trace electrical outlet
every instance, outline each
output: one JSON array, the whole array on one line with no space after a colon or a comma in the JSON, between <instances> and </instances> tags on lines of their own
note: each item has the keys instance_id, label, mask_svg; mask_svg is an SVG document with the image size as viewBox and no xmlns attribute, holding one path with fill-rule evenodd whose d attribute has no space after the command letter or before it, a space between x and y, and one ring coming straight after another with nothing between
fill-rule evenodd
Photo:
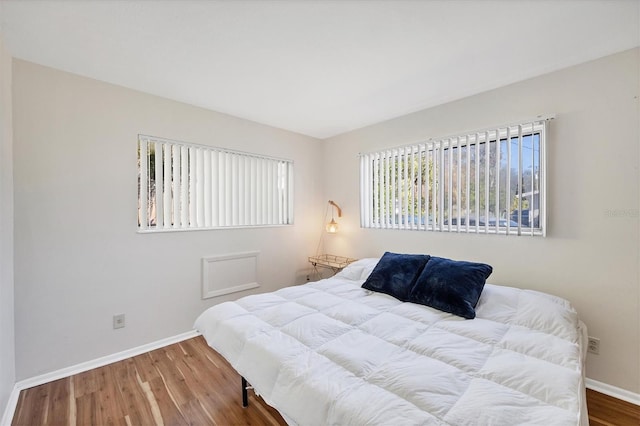
<instances>
[{"instance_id":1,"label":"electrical outlet","mask_svg":"<svg viewBox=\"0 0 640 426\"><path fill-rule=\"evenodd\" d=\"M125 314L118 314L113 316L113 328L115 329L124 328L125 326Z\"/></svg>"},{"instance_id":2,"label":"electrical outlet","mask_svg":"<svg viewBox=\"0 0 640 426\"><path fill-rule=\"evenodd\" d=\"M599 354L600 344L600 339L595 337L588 337L588 352L597 355Z\"/></svg>"}]
</instances>

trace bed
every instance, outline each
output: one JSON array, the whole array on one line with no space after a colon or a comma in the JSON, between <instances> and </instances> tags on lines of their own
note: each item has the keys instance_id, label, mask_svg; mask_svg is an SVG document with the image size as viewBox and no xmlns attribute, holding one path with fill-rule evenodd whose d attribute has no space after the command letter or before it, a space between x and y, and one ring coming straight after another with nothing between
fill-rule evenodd
<instances>
[{"instance_id":1,"label":"bed","mask_svg":"<svg viewBox=\"0 0 640 426\"><path fill-rule=\"evenodd\" d=\"M585 327L568 301L548 294L510 287L484 284L475 308L475 318L469 319L420 304L400 300L387 294L362 288L378 264L380 259L363 259L353 263L333 277L303 285L287 287L271 293L253 295L211 307L198 317L194 326L205 338L209 345L223 356L269 405L278 410L289 424L296 425L524 425L588 425L584 385Z\"/></svg>"}]
</instances>

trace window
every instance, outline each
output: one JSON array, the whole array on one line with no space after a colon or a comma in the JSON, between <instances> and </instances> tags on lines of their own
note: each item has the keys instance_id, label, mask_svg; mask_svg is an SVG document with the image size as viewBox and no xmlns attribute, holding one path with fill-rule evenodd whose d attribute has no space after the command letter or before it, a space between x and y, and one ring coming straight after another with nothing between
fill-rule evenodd
<instances>
[{"instance_id":1,"label":"window","mask_svg":"<svg viewBox=\"0 0 640 426\"><path fill-rule=\"evenodd\" d=\"M361 226L365 228L380 228L517 235L545 235L545 137L548 118L476 132L360 155Z\"/></svg>"},{"instance_id":2,"label":"window","mask_svg":"<svg viewBox=\"0 0 640 426\"><path fill-rule=\"evenodd\" d=\"M289 225L293 223L293 161L205 146L191 144L142 135L138 136L138 230L142 232L154 231L186 230L254 226Z\"/></svg>"}]
</instances>

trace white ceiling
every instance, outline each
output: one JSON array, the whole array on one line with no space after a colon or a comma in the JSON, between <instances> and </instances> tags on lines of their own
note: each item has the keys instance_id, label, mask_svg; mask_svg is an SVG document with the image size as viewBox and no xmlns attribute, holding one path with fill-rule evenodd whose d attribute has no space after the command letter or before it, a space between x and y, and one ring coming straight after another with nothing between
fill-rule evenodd
<instances>
[{"instance_id":1,"label":"white ceiling","mask_svg":"<svg viewBox=\"0 0 640 426\"><path fill-rule=\"evenodd\" d=\"M640 45L640 0L593 0L341 1L337 0L241 1L126 1L0 0L0 26L6 46L15 57L319 138L324 138Z\"/></svg>"}]
</instances>

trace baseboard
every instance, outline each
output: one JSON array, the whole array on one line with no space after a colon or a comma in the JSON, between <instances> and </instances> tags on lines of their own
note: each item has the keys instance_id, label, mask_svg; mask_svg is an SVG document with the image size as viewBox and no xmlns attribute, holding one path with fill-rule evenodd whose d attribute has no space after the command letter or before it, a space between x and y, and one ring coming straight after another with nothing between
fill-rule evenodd
<instances>
[{"instance_id":1,"label":"baseboard","mask_svg":"<svg viewBox=\"0 0 640 426\"><path fill-rule=\"evenodd\" d=\"M63 378L116 362L176 343L195 337L199 335L198 331L192 330L187 332L123 351L68 367L23 380L16 383L11 394L1 421L0 426L10 425L16 409L20 391L26 389Z\"/></svg>"},{"instance_id":2,"label":"baseboard","mask_svg":"<svg viewBox=\"0 0 640 426\"><path fill-rule=\"evenodd\" d=\"M592 379L586 378L586 386L587 388L621 400L640 406L640 394L636 393L620 388L601 382Z\"/></svg>"},{"instance_id":3,"label":"baseboard","mask_svg":"<svg viewBox=\"0 0 640 426\"><path fill-rule=\"evenodd\" d=\"M1 420L0 421L0 426L10 426L16 409L19 397L20 391L16 383L13 388L11 393Z\"/></svg>"}]
</instances>

